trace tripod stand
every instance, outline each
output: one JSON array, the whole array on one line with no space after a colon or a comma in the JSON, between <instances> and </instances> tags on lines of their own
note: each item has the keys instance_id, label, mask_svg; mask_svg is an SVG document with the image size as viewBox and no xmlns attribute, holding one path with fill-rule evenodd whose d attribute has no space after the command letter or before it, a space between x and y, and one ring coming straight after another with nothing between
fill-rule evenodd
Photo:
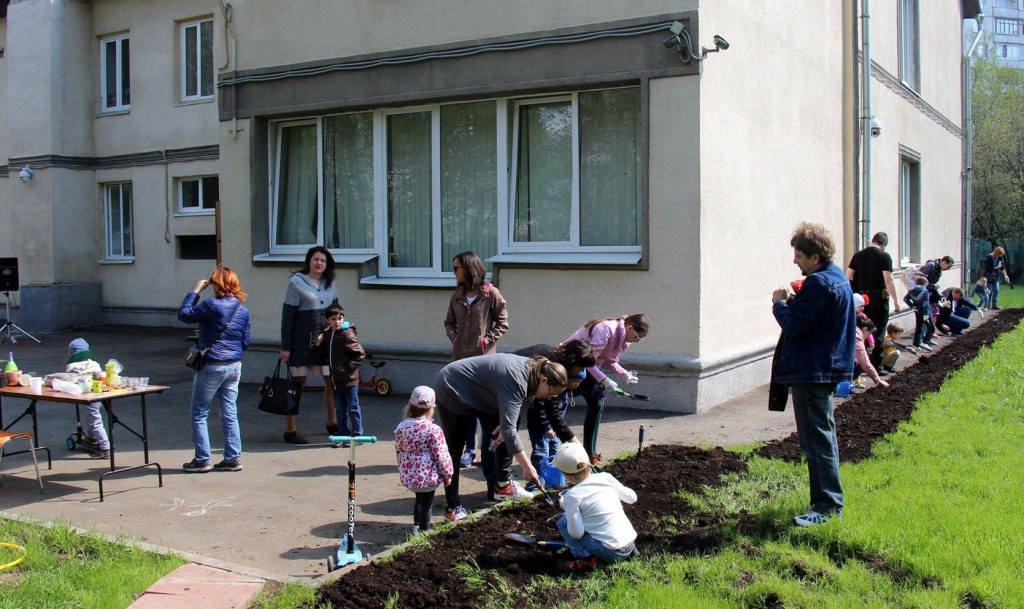
<instances>
[{"instance_id":1,"label":"tripod stand","mask_svg":"<svg viewBox=\"0 0 1024 609\"><path fill-rule=\"evenodd\" d=\"M24 335L41 345L41 341L11 321L10 306L10 291L3 291L6 301L6 316L3 326L0 326L0 343L5 343L9 340L13 344L17 344L16 336Z\"/></svg>"}]
</instances>

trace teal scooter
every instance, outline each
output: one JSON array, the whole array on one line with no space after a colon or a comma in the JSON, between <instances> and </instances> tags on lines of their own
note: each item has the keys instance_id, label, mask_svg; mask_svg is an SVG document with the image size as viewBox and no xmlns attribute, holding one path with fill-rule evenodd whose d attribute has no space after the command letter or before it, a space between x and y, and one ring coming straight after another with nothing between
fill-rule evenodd
<instances>
[{"instance_id":1,"label":"teal scooter","mask_svg":"<svg viewBox=\"0 0 1024 609\"><path fill-rule=\"evenodd\" d=\"M329 436L328 441L336 445L349 448L348 473L348 527L335 554L327 557L328 572L362 561L363 554L356 545L354 537L355 519L355 494L356 482L355 473L356 469L355 452L357 445L366 443L373 444L377 442L376 436Z\"/></svg>"}]
</instances>

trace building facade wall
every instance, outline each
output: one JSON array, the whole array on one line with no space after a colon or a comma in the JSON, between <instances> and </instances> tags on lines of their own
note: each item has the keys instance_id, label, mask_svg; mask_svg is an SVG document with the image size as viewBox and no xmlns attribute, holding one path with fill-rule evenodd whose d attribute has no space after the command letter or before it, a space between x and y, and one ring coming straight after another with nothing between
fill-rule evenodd
<instances>
[{"instance_id":1,"label":"building facade wall","mask_svg":"<svg viewBox=\"0 0 1024 609\"><path fill-rule=\"evenodd\" d=\"M9 106L0 146L9 159L7 180L0 179L0 206L36 205L44 224L19 233L0 253L34 257L25 275L47 305L67 302L67 289L53 286L79 284L86 299L100 291L106 321L170 326L183 294L215 265L212 259L182 260L181 237L213 235L216 215L178 213L177 190L181 178L219 175L221 260L238 271L249 297L256 343L247 355L247 380L259 379L277 356L282 298L289 273L300 268L305 247L275 251L271 246L275 144L280 122L362 110L382 116L395 109L482 99L509 100L624 86L635 88L641 102L637 146L642 188L638 246L629 252L494 257L494 279L509 302L512 330L500 341L503 349L558 342L590 318L641 312L652 317L652 334L623 358L629 369L638 369L652 408L693 412L764 383L778 329L768 311L769 290L796 277L788 237L798 221L821 221L841 243L852 222L844 179L856 170L844 124L855 111L844 66L851 60L849 11L841 5L806 0L788 7L786 16L741 2L502 2L412 3L399 12L379 3L350 0L327 9L312 0L277 5L245 0L232 3L231 23L213 1L144 3L128 0L62 1L23 0L9 8L8 59L0 62ZM923 201L927 202L923 249L957 251L959 139L946 117L959 116L959 97L941 83L958 81L959 61L944 35L960 31L955 5L922 19L922 90L918 101L876 85L876 111L886 130L875 146L875 227L891 221L897 152L911 148L921 155ZM418 278L381 276L382 231L376 231L374 253L338 255L337 294L370 350L391 361L388 372L399 392L431 380L450 350L441 324L455 280L444 272ZM213 19L213 61L220 85L211 101L180 101L180 24L206 18ZM131 39L131 111L102 112L99 67L100 39L125 32ZM112 183L132 184L135 254L129 261L105 258L104 187ZM688 64L661 43L673 18L685 22L697 53L718 33L732 42L731 49ZM544 39L544 44L353 70L350 64ZM876 8L877 63L885 68L892 62L890 8ZM554 44L548 39L658 23L662 31ZM24 49L38 50L54 79L32 78ZM39 169L29 185L16 181L17 166L28 161ZM29 108L42 101L50 115L30 116ZM12 98L14 82L32 80ZM75 89L95 92L91 98L73 97ZM840 265L853 252L839 251Z\"/></svg>"}]
</instances>

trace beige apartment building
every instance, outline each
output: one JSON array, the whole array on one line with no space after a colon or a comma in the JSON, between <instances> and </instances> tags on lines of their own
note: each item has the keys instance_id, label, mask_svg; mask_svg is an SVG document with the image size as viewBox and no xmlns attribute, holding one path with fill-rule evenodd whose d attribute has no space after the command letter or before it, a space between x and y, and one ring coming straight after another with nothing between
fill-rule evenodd
<instances>
[{"instance_id":1,"label":"beige apartment building","mask_svg":"<svg viewBox=\"0 0 1024 609\"><path fill-rule=\"evenodd\" d=\"M652 319L652 334L623 358L656 409L694 413L766 382L778 330L770 312L771 290L799 276L787 240L802 220L825 223L841 243L841 264L878 229L890 233L893 256L908 264L959 251L961 236L961 3L956 0L875 2L870 13L871 109L881 133L871 140L871 173L865 177L860 115L861 2L793 2L560 0L380 1L10 0L0 23L0 102L0 257L18 257L21 289L11 295L18 325L41 333L96 322L172 325L182 296L220 260L238 271L247 290L256 341L243 369L248 381L264 376L276 356L285 283L312 244L326 244L338 262L337 291L347 313L400 392L430 381L450 354L442 323L454 283L451 258L464 249L480 253L509 304L511 329L499 344L504 350L560 341L590 318L644 312Z\"/></svg>"}]
</instances>

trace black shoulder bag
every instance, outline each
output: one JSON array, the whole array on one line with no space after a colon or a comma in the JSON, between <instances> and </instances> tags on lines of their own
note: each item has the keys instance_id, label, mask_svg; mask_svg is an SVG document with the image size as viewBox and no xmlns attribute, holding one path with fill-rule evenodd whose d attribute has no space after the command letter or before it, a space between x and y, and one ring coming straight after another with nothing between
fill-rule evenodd
<instances>
[{"instance_id":1,"label":"black shoulder bag","mask_svg":"<svg viewBox=\"0 0 1024 609\"><path fill-rule=\"evenodd\" d=\"M189 368L198 371L204 366L206 355L210 348L198 349L198 343L190 347L185 358L185 365ZM219 341L223 336L227 328L233 320L242 303L238 303L232 315L222 329L220 334L214 342Z\"/></svg>"}]
</instances>

